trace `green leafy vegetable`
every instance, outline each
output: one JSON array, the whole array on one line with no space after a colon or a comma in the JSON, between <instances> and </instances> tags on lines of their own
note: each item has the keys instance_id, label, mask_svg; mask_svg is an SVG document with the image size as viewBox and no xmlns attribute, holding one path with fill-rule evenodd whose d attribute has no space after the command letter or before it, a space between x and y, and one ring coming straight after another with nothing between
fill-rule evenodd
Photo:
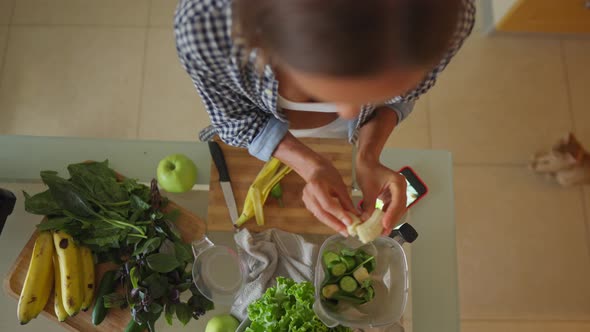
<instances>
[{"instance_id":1,"label":"green leafy vegetable","mask_svg":"<svg viewBox=\"0 0 590 332\"><path fill-rule=\"evenodd\" d=\"M257 300L248 306L248 316L252 323L246 330L248 332L276 332L280 331L319 332L332 331L347 332L352 330L345 327L339 327L331 329L322 323L313 311L314 295L314 288L312 284L308 282L297 283L288 278L278 277L276 286L268 289L261 298Z\"/></svg>"},{"instance_id":2,"label":"green leafy vegetable","mask_svg":"<svg viewBox=\"0 0 590 332\"><path fill-rule=\"evenodd\" d=\"M189 268L193 261L190 245L183 242L174 221L179 217L179 210L163 212L168 200L161 196L154 179L150 188L132 179L119 180L113 170L108 167L108 161L68 165L69 179L62 178L54 171L42 171L41 178L50 189L32 196L25 192L25 209L30 213L49 216L46 220L36 226L41 230L68 232L77 241L90 247L101 262L113 262L121 265L116 274L126 292L115 292L103 296L103 301L96 301L104 307L129 307L133 319L129 326L137 329L155 331L155 322L163 314L170 325L175 314L184 325L192 318L197 319L207 311L213 309L213 303L204 297L194 286ZM191 295L186 302L181 301L181 294L189 290Z\"/></svg>"},{"instance_id":3,"label":"green leafy vegetable","mask_svg":"<svg viewBox=\"0 0 590 332\"><path fill-rule=\"evenodd\" d=\"M181 264L177 261L176 257L168 254L157 253L146 257L146 261L149 267L153 270L161 273L165 273L170 272L176 268Z\"/></svg>"},{"instance_id":4,"label":"green leafy vegetable","mask_svg":"<svg viewBox=\"0 0 590 332\"><path fill-rule=\"evenodd\" d=\"M188 304L182 303L180 303L175 305L175 309L178 320L184 325L186 325L190 320L192 316L192 312L191 309Z\"/></svg>"}]
</instances>

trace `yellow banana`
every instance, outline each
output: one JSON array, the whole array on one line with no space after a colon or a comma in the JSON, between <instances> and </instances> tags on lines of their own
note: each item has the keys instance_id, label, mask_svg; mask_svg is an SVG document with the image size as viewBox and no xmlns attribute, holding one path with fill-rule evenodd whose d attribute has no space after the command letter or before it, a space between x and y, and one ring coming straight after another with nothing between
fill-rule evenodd
<instances>
[{"instance_id":1,"label":"yellow banana","mask_svg":"<svg viewBox=\"0 0 590 332\"><path fill-rule=\"evenodd\" d=\"M61 280L58 260L57 253L53 254L54 278L54 307L55 313L59 321L61 322L65 321L69 314L65 310L62 300Z\"/></svg>"},{"instance_id":2,"label":"yellow banana","mask_svg":"<svg viewBox=\"0 0 590 332\"><path fill-rule=\"evenodd\" d=\"M64 308L68 315L72 316L78 313L81 307L83 301L82 284L82 275L80 254L80 250L78 246L70 235L62 231L57 231L53 233L54 243L58 258L60 272L62 297L62 301Z\"/></svg>"},{"instance_id":3,"label":"yellow banana","mask_svg":"<svg viewBox=\"0 0 590 332\"><path fill-rule=\"evenodd\" d=\"M264 219L263 210L262 208L272 189L282 178L292 170L289 166L283 165L277 158L271 158L260 171L248 190L242 213L236 222L236 226L240 226L253 217L256 217L256 221L258 225L264 225Z\"/></svg>"},{"instance_id":4,"label":"yellow banana","mask_svg":"<svg viewBox=\"0 0 590 332\"><path fill-rule=\"evenodd\" d=\"M83 281L82 280L83 296L84 300L83 300L81 308L84 311L88 310L92 303L94 298L95 281L95 277L94 262L91 250L86 246L81 245L80 248L81 262Z\"/></svg>"},{"instance_id":5,"label":"yellow banana","mask_svg":"<svg viewBox=\"0 0 590 332\"><path fill-rule=\"evenodd\" d=\"M17 312L18 319L21 325L28 323L31 319L35 318L44 308L49 298L53 284L53 264L52 259L54 251L54 247L51 234L50 232L40 232L35 242L33 251L29 267L23 286L19 300Z\"/></svg>"}]
</instances>

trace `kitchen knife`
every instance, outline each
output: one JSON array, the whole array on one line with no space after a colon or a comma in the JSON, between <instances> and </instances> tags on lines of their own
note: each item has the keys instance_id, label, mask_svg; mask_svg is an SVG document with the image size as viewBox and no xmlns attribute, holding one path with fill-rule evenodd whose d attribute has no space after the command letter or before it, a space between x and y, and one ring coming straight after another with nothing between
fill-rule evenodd
<instances>
[{"instance_id":1,"label":"kitchen knife","mask_svg":"<svg viewBox=\"0 0 590 332\"><path fill-rule=\"evenodd\" d=\"M232 224L236 225L235 224L238 218L238 213L234 195L232 190L230 178L229 174L222 150L217 142L211 141L208 143L210 152L219 174L220 186L221 186L225 201L228 208Z\"/></svg>"}]
</instances>

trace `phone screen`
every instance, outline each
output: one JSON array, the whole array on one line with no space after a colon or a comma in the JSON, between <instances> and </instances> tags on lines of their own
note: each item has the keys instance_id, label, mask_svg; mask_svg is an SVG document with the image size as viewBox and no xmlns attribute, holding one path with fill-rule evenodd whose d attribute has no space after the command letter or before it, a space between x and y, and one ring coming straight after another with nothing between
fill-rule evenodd
<instances>
[{"instance_id":1,"label":"phone screen","mask_svg":"<svg viewBox=\"0 0 590 332\"><path fill-rule=\"evenodd\" d=\"M407 204L406 206L408 207L414 202L418 199L419 195L417 191L408 180L406 177L407 187L407 193L406 191L407 199Z\"/></svg>"},{"instance_id":2,"label":"phone screen","mask_svg":"<svg viewBox=\"0 0 590 332\"><path fill-rule=\"evenodd\" d=\"M407 184L407 208L419 199L419 198L427 193L427 188L426 186L413 171L410 167L406 167L402 169L401 168L400 173L405 177Z\"/></svg>"}]
</instances>

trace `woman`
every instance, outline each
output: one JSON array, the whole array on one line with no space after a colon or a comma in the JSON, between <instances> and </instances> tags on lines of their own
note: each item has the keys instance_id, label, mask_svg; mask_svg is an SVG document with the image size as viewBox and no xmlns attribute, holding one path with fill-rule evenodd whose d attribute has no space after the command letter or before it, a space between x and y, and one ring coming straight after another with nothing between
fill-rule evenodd
<instances>
[{"instance_id":1,"label":"woman","mask_svg":"<svg viewBox=\"0 0 590 332\"><path fill-rule=\"evenodd\" d=\"M348 212L357 213L341 177L330 162L303 144L297 137L345 137L358 146L356 177L366 203L363 218L371 214L377 196L384 190L390 190L392 201L383 219L384 234L388 234L405 212L405 178L378 162L381 152L394 127L410 113L417 98L433 86L436 78L460 47L472 29L475 10L472 0L182 0L176 11L175 29L179 58L194 82L206 106L213 125L200 133L201 140L208 140L217 134L227 144L247 148L251 155L265 161L274 156L292 168L307 182L302 196L306 207L322 222L346 236L346 227L351 221Z\"/></svg>"}]
</instances>

